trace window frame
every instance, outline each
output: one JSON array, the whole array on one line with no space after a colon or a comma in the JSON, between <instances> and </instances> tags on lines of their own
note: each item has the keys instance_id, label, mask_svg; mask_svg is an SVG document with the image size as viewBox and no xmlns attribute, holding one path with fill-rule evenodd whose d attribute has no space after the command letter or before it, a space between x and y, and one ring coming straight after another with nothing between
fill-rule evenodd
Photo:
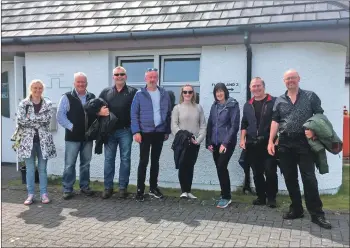
<instances>
[{"instance_id":1,"label":"window frame","mask_svg":"<svg viewBox=\"0 0 350 248\"><path fill-rule=\"evenodd\" d=\"M120 65L121 66L122 66L121 62L124 61L139 61L152 60L153 62L153 67L155 67L155 60L154 55L144 55L140 56L120 56L116 57L116 66ZM145 81L144 80L141 82L135 82L127 80L128 85L139 87L137 86L143 86L145 85ZM127 72L128 74L128 71Z\"/></svg>"},{"instance_id":2,"label":"window frame","mask_svg":"<svg viewBox=\"0 0 350 248\"><path fill-rule=\"evenodd\" d=\"M194 86L199 86L200 88L200 80L196 81L176 82L165 82L164 79L164 70L165 66L164 64L166 59L182 59L195 58L199 60L199 80L200 78L200 68L201 58L201 54L182 54L172 55L168 55L164 54L166 55L160 55L160 80L159 78L160 85L165 86L181 86L185 84L186 83L188 83Z\"/></svg>"}]
</instances>

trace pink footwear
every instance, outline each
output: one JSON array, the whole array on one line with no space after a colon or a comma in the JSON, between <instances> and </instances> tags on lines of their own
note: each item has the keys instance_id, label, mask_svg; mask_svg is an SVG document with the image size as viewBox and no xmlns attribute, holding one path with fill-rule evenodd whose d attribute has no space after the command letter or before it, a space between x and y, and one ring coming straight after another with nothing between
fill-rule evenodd
<instances>
[{"instance_id":1,"label":"pink footwear","mask_svg":"<svg viewBox=\"0 0 350 248\"><path fill-rule=\"evenodd\" d=\"M34 199L32 198L34 198L34 194L28 194L28 196L26 200L24 201L24 205L31 205L32 204Z\"/></svg>"},{"instance_id":2,"label":"pink footwear","mask_svg":"<svg viewBox=\"0 0 350 248\"><path fill-rule=\"evenodd\" d=\"M44 204L48 204L50 201L48 197L48 194L46 193L42 195L41 198L41 202Z\"/></svg>"}]
</instances>

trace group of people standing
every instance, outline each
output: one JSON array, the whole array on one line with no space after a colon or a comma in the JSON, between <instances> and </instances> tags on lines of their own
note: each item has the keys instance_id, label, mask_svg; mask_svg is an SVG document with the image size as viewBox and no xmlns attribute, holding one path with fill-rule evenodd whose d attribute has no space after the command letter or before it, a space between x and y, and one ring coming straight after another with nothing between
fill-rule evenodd
<instances>
[{"instance_id":1,"label":"group of people standing","mask_svg":"<svg viewBox=\"0 0 350 248\"><path fill-rule=\"evenodd\" d=\"M221 196L216 207L225 208L231 203L231 186L228 165L237 144L237 134L241 128L240 147L246 151L246 162L253 170L257 199L253 201L254 205L267 205L272 208L276 207L277 179L276 146L280 161L280 165L292 202L290 209L282 218L289 219L302 218L304 213L298 181L297 164L299 166L304 186L306 205L312 217L312 221L325 228L331 228L330 223L325 219L319 194L312 154L306 139L315 137L312 131L303 129L302 124L314 114L323 112L320 100L314 92L299 89L300 75L294 70L287 71L284 75L284 81L288 90L283 95L277 98L265 93L265 82L259 77L253 78L249 86L254 97L244 105L242 121L238 102L230 96L225 84L217 83L213 89L214 102L211 107L209 117L206 121L202 106L196 103L196 93L193 86L187 84L181 87L179 103L173 108L168 92L157 84L159 77L157 68L149 68L145 73L146 86L138 90L126 84L127 74L125 68L118 66L113 71L114 85L103 89L98 98L87 90L87 76L80 72L74 74L74 89L61 97L57 113L57 121L65 130L65 153L63 177L63 199L69 199L74 196L73 188L76 178L75 168L78 155L80 159L79 166L80 170L79 181L81 193L90 196L94 193L89 187L90 177L90 162L92 157L93 141L96 137L87 135L92 126L98 134L108 137L103 141L104 151L104 190L101 198L106 199L112 196L114 187L115 163L118 146L120 154L119 182L119 198L127 198L130 172L132 140L139 143L140 153L137 175L136 201L144 201L146 171L150 159L150 168L149 195L159 199L164 197L158 187L159 161L164 143L172 132L175 138L172 146L181 188L181 198L196 198L191 191L194 168L202 142L212 154L221 188ZM48 159L56 156L56 151L49 128L49 123L52 116L52 103L41 96L45 85L39 80L33 80L30 84L30 95L18 105L17 125L24 128L18 155L26 160L27 172L27 181L28 197L23 204L30 205L34 200L34 179L35 157L38 157L41 203L48 203L46 166ZM97 99L103 104L95 110L88 109L91 102Z\"/></svg>"}]
</instances>

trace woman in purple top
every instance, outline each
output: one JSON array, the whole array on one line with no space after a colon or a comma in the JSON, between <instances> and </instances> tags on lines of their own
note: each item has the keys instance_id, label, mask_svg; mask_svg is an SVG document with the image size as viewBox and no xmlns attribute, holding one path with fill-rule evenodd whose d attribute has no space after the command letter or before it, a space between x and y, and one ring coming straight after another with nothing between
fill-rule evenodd
<instances>
[{"instance_id":1,"label":"woman in purple top","mask_svg":"<svg viewBox=\"0 0 350 248\"><path fill-rule=\"evenodd\" d=\"M40 186L40 194L42 203L46 204L50 202L47 192L47 160L56 156L56 151L52 135L49 129L50 121L53 114L52 109L52 103L48 100L44 99L42 95L45 86L41 80L32 80L29 86L30 95L19 103L17 115L17 123L18 129L21 134L20 143L18 150L18 157L26 163L26 179L28 196L24 203L26 205L32 204L34 200L35 182L35 161L38 160L38 166Z\"/></svg>"}]
</instances>

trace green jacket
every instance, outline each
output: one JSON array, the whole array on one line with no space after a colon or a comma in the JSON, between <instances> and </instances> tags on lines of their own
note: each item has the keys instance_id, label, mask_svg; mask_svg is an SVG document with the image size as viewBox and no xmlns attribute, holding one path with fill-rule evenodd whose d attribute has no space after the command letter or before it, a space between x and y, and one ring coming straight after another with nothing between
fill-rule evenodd
<instances>
[{"instance_id":1,"label":"green jacket","mask_svg":"<svg viewBox=\"0 0 350 248\"><path fill-rule=\"evenodd\" d=\"M311 148L315 155L315 163L321 175L329 172L329 167L327 161L326 150L334 154L338 154L342 149L342 142L335 132L331 123L328 119L324 114L316 114L308 119L304 125L303 125L305 129L309 129L313 131L317 139L313 140L314 139L308 139L308 142Z\"/></svg>"}]
</instances>

